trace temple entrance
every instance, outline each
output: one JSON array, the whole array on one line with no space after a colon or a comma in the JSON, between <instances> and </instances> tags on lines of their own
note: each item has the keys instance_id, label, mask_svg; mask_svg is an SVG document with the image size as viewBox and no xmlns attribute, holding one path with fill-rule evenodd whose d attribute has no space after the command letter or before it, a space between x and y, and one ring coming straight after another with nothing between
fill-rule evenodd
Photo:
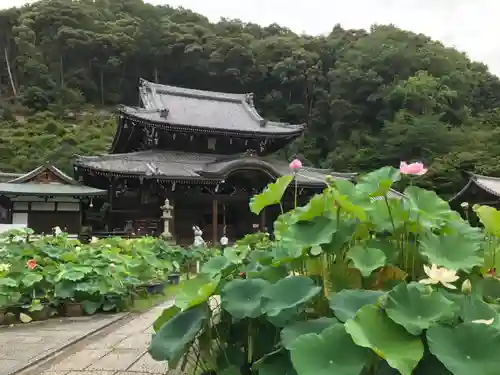
<instances>
[{"instance_id":1,"label":"temple entrance","mask_svg":"<svg viewBox=\"0 0 500 375\"><path fill-rule=\"evenodd\" d=\"M204 240L217 246L221 237L225 234L231 242L241 238L247 234L265 230L268 213L264 213L259 216L252 213L249 208L249 201L252 196L262 191L272 179L270 175L259 170L239 170L231 173L217 192L213 194L202 194L175 199L174 210L174 233L177 243L184 245L189 245L193 243L194 237L192 229L195 225L202 229Z\"/></svg>"}]
</instances>

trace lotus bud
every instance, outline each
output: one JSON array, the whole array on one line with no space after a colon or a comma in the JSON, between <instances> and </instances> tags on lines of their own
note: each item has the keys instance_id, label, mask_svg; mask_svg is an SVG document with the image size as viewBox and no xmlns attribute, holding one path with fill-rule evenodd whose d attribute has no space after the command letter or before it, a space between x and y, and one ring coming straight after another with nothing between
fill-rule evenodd
<instances>
[{"instance_id":1,"label":"lotus bud","mask_svg":"<svg viewBox=\"0 0 500 375\"><path fill-rule=\"evenodd\" d=\"M472 287L471 283L469 279L466 279L463 283L461 289L464 294L470 294L472 291Z\"/></svg>"},{"instance_id":2,"label":"lotus bud","mask_svg":"<svg viewBox=\"0 0 500 375\"><path fill-rule=\"evenodd\" d=\"M328 184L333 184L335 181L334 177L330 175L327 175L325 178L325 182Z\"/></svg>"}]
</instances>

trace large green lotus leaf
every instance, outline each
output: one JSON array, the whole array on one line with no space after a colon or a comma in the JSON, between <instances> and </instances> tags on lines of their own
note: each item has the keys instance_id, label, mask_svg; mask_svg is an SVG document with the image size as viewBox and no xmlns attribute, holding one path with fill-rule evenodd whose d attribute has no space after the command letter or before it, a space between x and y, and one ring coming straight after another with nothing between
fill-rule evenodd
<instances>
[{"instance_id":1,"label":"large green lotus leaf","mask_svg":"<svg viewBox=\"0 0 500 375\"><path fill-rule=\"evenodd\" d=\"M344 248L352 239L356 232L357 226L358 228L359 221L355 219L344 218L338 222L336 231L333 235L332 239L329 243L321 245L321 249L325 252L331 254L339 254Z\"/></svg>"},{"instance_id":2,"label":"large green lotus leaf","mask_svg":"<svg viewBox=\"0 0 500 375\"><path fill-rule=\"evenodd\" d=\"M281 333L281 341L283 345L286 349L290 349L296 339L302 335L310 333L314 333L318 334L327 328L338 322L338 320L334 318L321 317L321 318L304 321L296 322L288 326L284 327Z\"/></svg>"},{"instance_id":3,"label":"large green lotus leaf","mask_svg":"<svg viewBox=\"0 0 500 375\"><path fill-rule=\"evenodd\" d=\"M409 284L401 283L388 293L385 309L387 315L395 322L405 327L408 332L414 335L420 335L422 331L429 328L432 324L452 318L458 308L458 305L447 299L438 291L418 283L411 283Z\"/></svg>"},{"instance_id":4,"label":"large green lotus leaf","mask_svg":"<svg viewBox=\"0 0 500 375\"><path fill-rule=\"evenodd\" d=\"M398 370L403 375L411 375L413 370L423 356L424 352L424 348L423 344L419 338L411 335L401 326L393 322L385 313L382 309L374 305L367 305L360 309L354 318L345 323L345 328L357 345L372 349L377 355L386 360L391 367Z\"/></svg>"},{"instance_id":5,"label":"large green lotus leaf","mask_svg":"<svg viewBox=\"0 0 500 375\"><path fill-rule=\"evenodd\" d=\"M386 256L388 262L395 262L398 258L400 251L394 243L389 240L385 239L371 239L366 242L366 247L371 248L376 248L382 250Z\"/></svg>"},{"instance_id":6,"label":"large green lotus leaf","mask_svg":"<svg viewBox=\"0 0 500 375\"><path fill-rule=\"evenodd\" d=\"M82 306L86 314L91 315L95 314L97 311L102 305L101 301L94 301L86 300L82 302Z\"/></svg>"},{"instance_id":7,"label":"large green lotus leaf","mask_svg":"<svg viewBox=\"0 0 500 375\"><path fill-rule=\"evenodd\" d=\"M292 215L294 222L303 221L307 221L311 220L315 217L322 216L326 209L333 204L332 199L328 195L324 194L315 194L309 201L305 206L296 208Z\"/></svg>"},{"instance_id":8,"label":"large green lotus leaf","mask_svg":"<svg viewBox=\"0 0 500 375\"><path fill-rule=\"evenodd\" d=\"M369 201L364 207L369 219L369 221L374 230L381 233L386 232L394 232L394 226L397 230L408 223L408 212L403 207L400 201L396 199L389 199L386 201L383 199L376 199L378 200Z\"/></svg>"},{"instance_id":9,"label":"large green lotus leaf","mask_svg":"<svg viewBox=\"0 0 500 375\"><path fill-rule=\"evenodd\" d=\"M285 266L275 266L263 265L256 261L251 261L247 266L243 268L243 272L246 274L247 278L260 278L268 281L274 283L280 280L288 275L289 271Z\"/></svg>"},{"instance_id":10,"label":"large green lotus leaf","mask_svg":"<svg viewBox=\"0 0 500 375\"><path fill-rule=\"evenodd\" d=\"M174 305L163 310L162 314L157 318L153 324L153 328L155 332L158 332L163 325L170 320L175 316L181 311L179 307L178 307Z\"/></svg>"},{"instance_id":11,"label":"large green lotus leaf","mask_svg":"<svg viewBox=\"0 0 500 375\"><path fill-rule=\"evenodd\" d=\"M481 298L475 295L469 295L464 297L461 301L460 308L460 315L464 322L471 322L475 320L488 320L492 318L494 319L494 324L495 326L500 323L498 313L496 309L491 305L487 303Z\"/></svg>"},{"instance_id":12,"label":"large green lotus leaf","mask_svg":"<svg viewBox=\"0 0 500 375\"><path fill-rule=\"evenodd\" d=\"M29 273L23 277L22 282L26 287L30 287L39 282L42 281L43 277L42 275L34 273Z\"/></svg>"},{"instance_id":13,"label":"large green lotus leaf","mask_svg":"<svg viewBox=\"0 0 500 375\"><path fill-rule=\"evenodd\" d=\"M297 372L295 370L291 361L289 353L284 353L282 352L278 354L270 356L270 357L265 359L262 364L259 365L257 371L258 375L297 375Z\"/></svg>"},{"instance_id":14,"label":"large green lotus leaf","mask_svg":"<svg viewBox=\"0 0 500 375\"><path fill-rule=\"evenodd\" d=\"M0 278L0 287L17 287L18 285L18 283L13 279L9 277L4 277Z\"/></svg>"},{"instance_id":15,"label":"large green lotus leaf","mask_svg":"<svg viewBox=\"0 0 500 375\"><path fill-rule=\"evenodd\" d=\"M275 204L279 204L286 190L294 178L291 174L287 176L283 176L277 179L275 183L270 183L263 192L251 198L249 206L252 213L259 215L262 210L267 207Z\"/></svg>"},{"instance_id":16,"label":"large green lotus leaf","mask_svg":"<svg viewBox=\"0 0 500 375\"><path fill-rule=\"evenodd\" d=\"M455 327L441 326L433 326L427 332L427 339L430 352L436 356L454 375L470 375L474 374L487 375L498 375L500 370L500 331L490 326L484 324L464 323Z\"/></svg>"},{"instance_id":17,"label":"large green lotus leaf","mask_svg":"<svg viewBox=\"0 0 500 375\"><path fill-rule=\"evenodd\" d=\"M375 248L370 248L358 245L353 247L347 252L346 257L352 261L354 266L359 270L364 277L370 276L372 272L381 267L385 266L387 258L385 254L382 250Z\"/></svg>"},{"instance_id":18,"label":"large green lotus leaf","mask_svg":"<svg viewBox=\"0 0 500 375\"><path fill-rule=\"evenodd\" d=\"M220 274L231 265L231 262L224 256L220 255L212 258L207 261L202 267L201 272L205 274L207 274L211 276L219 275Z\"/></svg>"},{"instance_id":19,"label":"large green lotus leaf","mask_svg":"<svg viewBox=\"0 0 500 375\"><path fill-rule=\"evenodd\" d=\"M295 340L290 350L292 362L298 375L359 375L366 364L369 357L369 351L362 347L355 344L350 336L345 330L343 324L335 324L319 334L311 333L303 335Z\"/></svg>"},{"instance_id":20,"label":"large green lotus leaf","mask_svg":"<svg viewBox=\"0 0 500 375\"><path fill-rule=\"evenodd\" d=\"M271 285L268 281L261 279L234 279L225 285L221 292L221 303L223 308L231 314L235 319L256 318L262 314L262 306L261 299L263 291Z\"/></svg>"},{"instance_id":21,"label":"large green lotus leaf","mask_svg":"<svg viewBox=\"0 0 500 375\"><path fill-rule=\"evenodd\" d=\"M410 186L403 191L407 198L403 200L403 205L410 213L410 219L414 221L418 221L420 226L430 228L438 226L443 222L449 220L455 213L450 208L448 203L441 198L433 191L427 190L414 186Z\"/></svg>"},{"instance_id":22,"label":"large green lotus leaf","mask_svg":"<svg viewBox=\"0 0 500 375\"><path fill-rule=\"evenodd\" d=\"M399 170L389 166L386 166L362 176L356 186L356 190L360 192L368 195L372 197L383 196L389 191L393 183L398 181L402 178Z\"/></svg>"},{"instance_id":23,"label":"large green lotus leaf","mask_svg":"<svg viewBox=\"0 0 500 375\"><path fill-rule=\"evenodd\" d=\"M331 193L333 198L334 198L336 210L340 210L348 213L357 219L362 221L366 221L366 214L364 209L361 205L366 203L368 201L368 197L356 190L356 186L351 181L345 180L337 180L335 183L335 187Z\"/></svg>"},{"instance_id":24,"label":"large green lotus leaf","mask_svg":"<svg viewBox=\"0 0 500 375\"><path fill-rule=\"evenodd\" d=\"M478 266L483 264L483 258L480 252L480 243L474 240L460 235L461 234L454 235L438 236L428 232L420 241L421 253L428 258L430 263L439 265L448 269L470 271L473 267Z\"/></svg>"},{"instance_id":25,"label":"large green lotus leaf","mask_svg":"<svg viewBox=\"0 0 500 375\"><path fill-rule=\"evenodd\" d=\"M153 335L151 343L149 347L149 353L154 360L159 361L169 361L170 366L175 367L177 363L186 351L188 346L196 337L207 320L209 308L206 304L196 306L185 311L180 312L171 319L161 326L160 330Z\"/></svg>"},{"instance_id":26,"label":"large green lotus leaf","mask_svg":"<svg viewBox=\"0 0 500 375\"><path fill-rule=\"evenodd\" d=\"M273 262L276 266L283 263L287 263L297 258L301 257L303 253L304 245L293 238L287 236L283 237L279 240L274 243L272 248Z\"/></svg>"},{"instance_id":27,"label":"large green lotus leaf","mask_svg":"<svg viewBox=\"0 0 500 375\"><path fill-rule=\"evenodd\" d=\"M500 211L493 207L481 205L474 205L473 208L479 219L484 226L484 229L489 233L498 238L500 237Z\"/></svg>"},{"instance_id":28,"label":"large green lotus leaf","mask_svg":"<svg viewBox=\"0 0 500 375\"><path fill-rule=\"evenodd\" d=\"M183 281L177 288L179 292L175 297L175 305L182 310L185 310L193 306L206 302L216 289L219 283L220 277L213 278L205 274L199 274L195 278Z\"/></svg>"},{"instance_id":29,"label":"large green lotus leaf","mask_svg":"<svg viewBox=\"0 0 500 375\"><path fill-rule=\"evenodd\" d=\"M282 312L283 310L294 309L308 302L320 292L321 287L316 286L313 280L306 276L289 276L268 287L263 292L263 311L270 316L276 316Z\"/></svg>"},{"instance_id":30,"label":"large green lotus leaf","mask_svg":"<svg viewBox=\"0 0 500 375\"><path fill-rule=\"evenodd\" d=\"M308 221L302 221L291 225L289 229L289 234L290 238L299 243L308 246L314 246L331 243L333 234L337 231L337 221L334 217L322 216L318 216Z\"/></svg>"},{"instance_id":31,"label":"large green lotus leaf","mask_svg":"<svg viewBox=\"0 0 500 375\"><path fill-rule=\"evenodd\" d=\"M343 322L353 318L360 309L365 305L376 304L379 299L386 293L382 291L378 291L361 289L345 289L336 293L331 293L329 297L329 305L338 319Z\"/></svg>"}]
</instances>

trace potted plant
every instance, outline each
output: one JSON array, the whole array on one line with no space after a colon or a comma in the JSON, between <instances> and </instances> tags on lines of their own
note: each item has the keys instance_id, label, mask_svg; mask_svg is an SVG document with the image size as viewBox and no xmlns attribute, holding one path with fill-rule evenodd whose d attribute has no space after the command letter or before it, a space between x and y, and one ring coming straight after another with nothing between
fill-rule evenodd
<instances>
[{"instance_id":1,"label":"potted plant","mask_svg":"<svg viewBox=\"0 0 500 375\"><path fill-rule=\"evenodd\" d=\"M22 308L22 312L30 317L34 321L41 321L49 319L51 317L52 311L50 304L46 299L33 298L29 304L25 304Z\"/></svg>"},{"instance_id":2,"label":"potted plant","mask_svg":"<svg viewBox=\"0 0 500 375\"><path fill-rule=\"evenodd\" d=\"M473 228L434 193L414 186L407 187L402 200L389 198L389 188L404 175L426 173L423 168L408 169L403 162L401 170L386 167L361 177L357 185L347 181L326 179L324 192L315 196L305 205L282 214L274 223L275 239L266 250L236 245L206 263L197 277L180 283L174 305L165 309L154 324L155 331L149 350L152 357L192 373L244 375L255 374L317 374L381 375L395 373L406 375L446 374L465 375L472 373L498 374L497 355L500 350L499 309L500 282L495 267L500 240L500 212L491 207L479 206L475 210L486 229ZM266 190L251 200L250 209L257 215L265 207L278 202L290 184L292 197L298 191L291 185L295 176L285 176L270 184Z\"/></svg>"}]
</instances>

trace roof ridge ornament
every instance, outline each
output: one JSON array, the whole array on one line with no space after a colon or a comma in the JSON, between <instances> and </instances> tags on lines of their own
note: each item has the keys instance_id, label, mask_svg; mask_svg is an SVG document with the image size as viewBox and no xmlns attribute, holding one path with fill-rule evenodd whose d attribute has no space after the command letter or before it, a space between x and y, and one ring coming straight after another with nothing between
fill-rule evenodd
<instances>
[{"instance_id":1,"label":"roof ridge ornament","mask_svg":"<svg viewBox=\"0 0 500 375\"><path fill-rule=\"evenodd\" d=\"M254 104L254 93L248 93L247 95L246 93L246 97L245 100L247 104L253 107L255 107Z\"/></svg>"},{"instance_id":2,"label":"roof ridge ornament","mask_svg":"<svg viewBox=\"0 0 500 375\"><path fill-rule=\"evenodd\" d=\"M164 108L159 110L160 117L166 119L168 117L170 110L166 108Z\"/></svg>"}]
</instances>

